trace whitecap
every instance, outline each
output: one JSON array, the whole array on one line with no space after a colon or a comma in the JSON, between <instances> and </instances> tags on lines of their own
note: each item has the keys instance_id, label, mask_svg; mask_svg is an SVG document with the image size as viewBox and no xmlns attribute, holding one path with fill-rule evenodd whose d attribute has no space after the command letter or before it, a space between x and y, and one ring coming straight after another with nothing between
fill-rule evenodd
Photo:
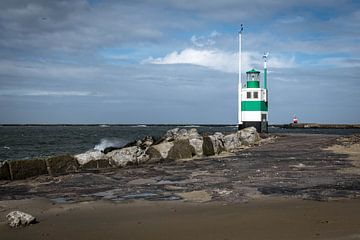
<instances>
[{"instance_id":1,"label":"whitecap","mask_svg":"<svg viewBox=\"0 0 360 240\"><path fill-rule=\"evenodd\" d=\"M101 151L105 151L103 150L109 147L122 147L125 143L126 145L126 141L122 139L116 138L105 138L101 139L100 143L94 146L94 150Z\"/></svg>"}]
</instances>

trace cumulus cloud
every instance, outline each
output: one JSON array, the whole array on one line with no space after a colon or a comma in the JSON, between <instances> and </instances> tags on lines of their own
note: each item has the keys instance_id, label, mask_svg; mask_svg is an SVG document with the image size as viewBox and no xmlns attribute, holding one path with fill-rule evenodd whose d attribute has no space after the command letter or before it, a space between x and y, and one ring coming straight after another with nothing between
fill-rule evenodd
<instances>
[{"instance_id":1,"label":"cumulus cloud","mask_svg":"<svg viewBox=\"0 0 360 240\"><path fill-rule=\"evenodd\" d=\"M220 71L231 73L238 73L238 53L224 51L217 49L201 49L187 48L179 52L174 51L161 58L156 58L150 57L142 63L161 64L190 64L197 65ZM244 70L246 71L252 68L261 68L262 62L262 54L255 52L243 52L242 61L242 73ZM280 68L289 68L295 66L295 57L288 58L281 56L275 56L269 58L269 67Z\"/></svg>"}]
</instances>

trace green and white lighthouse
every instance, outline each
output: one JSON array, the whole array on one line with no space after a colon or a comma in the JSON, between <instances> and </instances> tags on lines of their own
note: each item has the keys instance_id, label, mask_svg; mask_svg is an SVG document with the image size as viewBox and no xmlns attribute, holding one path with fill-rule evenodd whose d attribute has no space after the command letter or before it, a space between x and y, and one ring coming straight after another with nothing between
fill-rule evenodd
<instances>
[{"instance_id":1,"label":"green and white lighthouse","mask_svg":"<svg viewBox=\"0 0 360 240\"><path fill-rule=\"evenodd\" d=\"M267 68L266 64L268 55L268 53L263 55L264 61L264 80L263 87L261 87L260 80L260 71L253 69L246 72L246 84L242 85L241 60L241 56L242 26L239 32L239 73L238 96L238 128L241 129L252 126L256 128L258 132L268 132L268 102L267 79Z\"/></svg>"}]
</instances>

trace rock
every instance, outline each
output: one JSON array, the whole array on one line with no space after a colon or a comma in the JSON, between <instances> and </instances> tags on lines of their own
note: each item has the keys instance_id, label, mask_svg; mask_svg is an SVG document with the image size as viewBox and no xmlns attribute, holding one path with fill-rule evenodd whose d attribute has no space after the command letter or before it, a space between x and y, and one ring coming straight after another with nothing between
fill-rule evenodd
<instances>
[{"instance_id":1,"label":"rock","mask_svg":"<svg viewBox=\"0 0 360 240\"><path fill-rule=\"evenodd\" d=\"M204 138L203 136L203 147L202 145L203 155L206 156L211 156L215 155L214 147L211 139L209 136L205 136Z\"/></svg>"},{"instance_id":2,"label":"rock","mask_svg":"<svg viewBox=\"0 0 360 240\"><path fill-rule=\"evenodd\" d=\"M114 147L110 146L112 147L106 147L103 151L102 149L102 153L106 154L112 151L117 150L123 148L121 147Z\"/></svg>"},{"instance_id":3,"label":"rock","mask_svg":"<svg viewBox=\"0 0 360 240\"><path fill-rule=\"evenodd\" d=\"M155 140L154 137L150 136L147 136L142 139L137 141L136 144L136 145L142 149L148 148L149 147L154 144Z\"/></svg>"},{"instance_id":4,"label":"rock","mask_svg":"<svg viewBox=\"0 0 360 240\"><path fill-rule=\"evenodd\" d=\"M233 133L231 134L225 135L223 139L225 151L231 152L235 152L241 145L241 142L239 138L239 134L237 133Z\"/></svg>"},{"instance_id":5,"label":"rock","mask_svg":"<svg viewBox=\"0 0 360 240\"><path fill-rule=\"evenodd\" d=\"M106 155L100 151L92 150L91 150L84 153L75 155L74 157L77 161L80 164L78 165L83 165L89 163L90 161L94 161L107 158L106 157Z\"/></svg>"},{"instance_id":6,"label":"rock","mask_svg":"<svg viewBox=\"0 0 360 240\"><path fill-rule=\"evenodd\" d=\"M7 163L9 163L9 167L11 178L11 180L18 180L25 179L31 177L47 174L48 173L45 161L42 159L33 159L29 160L12 160Z\"/></svg>"},{"instance_id":7,"label":"rock","mask_svg":"<svg viewBox=\"0 0 360 240\"><path fill-rule=\"evenodd\" d=\"M105 155L109 159L109 161L112 166L121 167L131 164L136 164L144 162L148 160L149 160L149 156L144 152L147 152L141 149L141 148L137 146L132 146L134 147L121 148L123 149L113 151Z\"/></svg>"},{"instance_id":8,"label":"rock","mask_svg":"<svg viewBox=\"0 0 360 240\"><path fill-rule=\"evenodd\" d=\"M260 137L255 127L250 127L243 129L239 131L238 132L239 140L240 140L242 144L246 145L250 145L255 143L259 141L260 139Z\"/></svg>"},{"instance_id":9,"label":"rock","mask_svg":"<svg viewBox=\"0 0 360 240\"><path fill-rule=\"evenodd\" d=\"M194 149L197 156L202 156L203 154L203 141L202 137L201 139L193 138L195 139L190 139L189 142L191 146L193 146Z\"/></svg>"},{"instance_id":10,"label":"rock","mask_svg":"<svg viewBox=\"0 0 360 240\"><path fill-rule=\"evenodd\" d=\"M168 154L167 158L173 160L182 159L191 158L196 155L195 149L194 148L190 143L188 139L183 139L181 140L176 140L174 141L174 145L170 150Z\"/></svg>"},{"instance_id":11,"label":"rock","mask_svg":"<svg viewBox=\"0 0 360 240\"><path fill-rule=\"evenodd\" d=\"M174 145L174 143L173 142L163 141L162 143L155 145L151 146L160 153L162 159L166 159L168 156L168 154L170 150Z\"/></svg>"},{"instance_id":12,"label":"rock","mask_svg":"<svg viewBox=\"0 0 360 240\"><path fill-rule=\"evenodd\" d=\"M146 154L146 151L147 149L144 150L140 152L142 153L137 157L137 163L140 164L147 162L150 158L148 154Z\"/></svg>"},{"instance_id":13,"label":"rock","mask_svg":"<svg viewBox=\"0 0 360 240\"><path fill-rule=\"evenodd\" d=\"M48 171L51 176L56 176L71 173L78 172L79 168L79 166L78 162L73 156L69 155L61 155L59 156L51 157L45 160Z\"/></svg>"},{"instance_id":14,"label":"rock","mask_svg":"<svg viewBox=\"0 0 360 240\"><path fill-rule=\"evenodd\" d=\"M224 135L222 133L218 132L217 132L214 134L209 136L212 142L214 149L215 154L218 154L225 150L223 142Z\"/></svg>"},{"instance_id":15,"label":"rock","mask_svg":"<svg viewBox=\"0 0 360 240\"><path fill-rule=\"evenodd\" d=\"M0 162L0 180L11 180L11 178L9 166L8 162L4 161L2 162Z\"/></svg>"},{"instance_id":16,"label":"rock","mask_svg":"<svg viewBox=\"0 0 360 240\"><path fill-rule=\"evenodd\" d=\"M152 146L147 149L146 153L149 157L150 160L148 160L152 163L158 162L162 160L162 157L160 153L157 149Z\"/></svg>"},{"instance_id":17,"label":"rock","mask_svg":"<svg viewBox=\"0 0 360 240\"><path fill-rule=\"evenodd\" d=\"M194 147L197 156L202 156L203 154L202 146L203 144L203 137L198 133L196 128L192 128L188 130L186 129L182 129L177 128L169 130L168 130L164 137L164 141L169 142L175 141L178 140L189 140L190 145Z\"/></svg>"},{"instance_id":18,"label":"rock","mask_svg":"<svg viewBox=\"0 0 360 240\"><path fill-rule=\"evenodd\" d=\"M197 156L202 156L203 154L203 147L202 149L203 143L203 138L197 131L197 129L193 128L188 131L188 138L190 143L194 148Z\"/></svg>"},{"instance_id":19,"label":"rock","mask_svg":"<svg viewBox=\"0 0 360 240\"><path fill-rule=\"evenodd\" d=\"M171 129L166 132L165 136L164 136L166 141L171 141L175 140L175 136L178 135L179 129L180 128L173 128L175 129Z\"/></svg>"},{"instance_id":20,"label":"rock","mask_svg":"<svg viewBox=\"0 0 360 240\"><path fill-rule=\"evenodd\" d=\"M9 226L13 228L16 228L22 226L28 226L28 225L36 223L36 218L29 214L19 211L13 211L6 215L6 216L8 223Z\"/></svg>"}]
</instances>

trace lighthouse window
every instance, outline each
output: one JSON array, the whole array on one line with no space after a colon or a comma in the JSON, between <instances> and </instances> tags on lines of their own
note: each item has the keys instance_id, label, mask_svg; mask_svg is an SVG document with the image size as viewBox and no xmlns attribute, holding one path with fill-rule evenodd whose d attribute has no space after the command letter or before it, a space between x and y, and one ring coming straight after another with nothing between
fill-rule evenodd
<instances>
[{"instance_id":1,"label":"lighthouse window","mask_svg":"<svg viewBox=\"0 0 360 240\"><path fill-rule=\"evenodd\" d=\"M258 92L254 92L253 98L257 99L258 97Z\"/></svg>"},{"instance_id":2,"label":"lighthouse window","mask_svg":"<svg viewBox=\"0 0 360 240\"><path fill-rule=\"evenodd\" d=\"M251 92L247 92L247 98L250 99L251 99Z\"/></svg>"}]
</instances>

